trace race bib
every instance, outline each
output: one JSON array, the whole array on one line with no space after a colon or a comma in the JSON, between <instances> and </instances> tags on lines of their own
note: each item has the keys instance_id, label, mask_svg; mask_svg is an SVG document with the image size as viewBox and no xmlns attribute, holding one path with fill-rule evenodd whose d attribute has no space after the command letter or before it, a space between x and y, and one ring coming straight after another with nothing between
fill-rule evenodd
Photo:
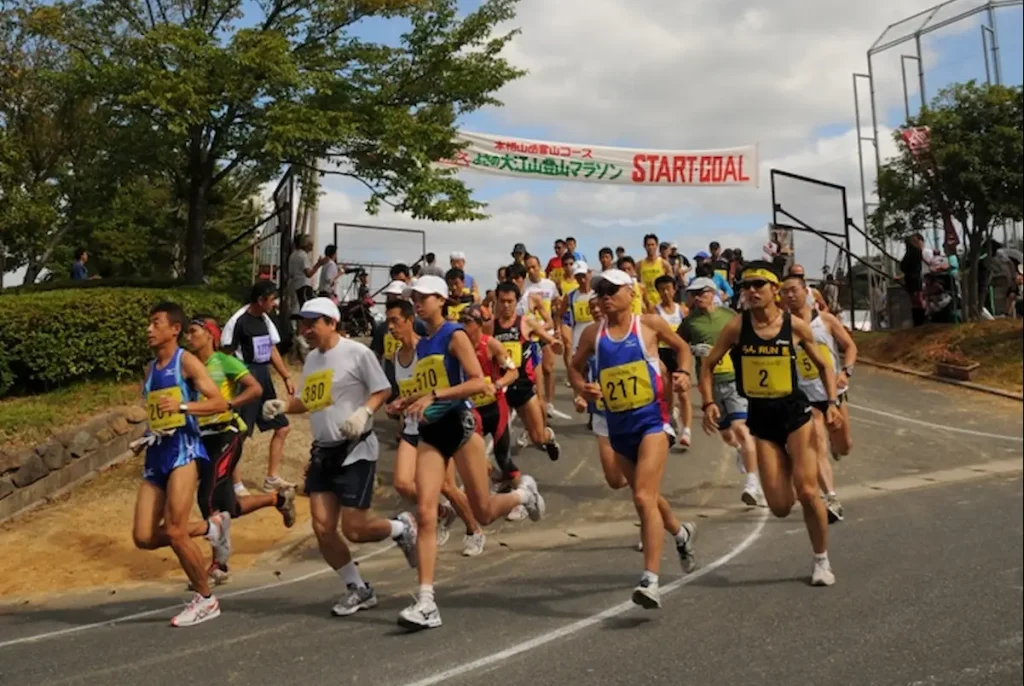
<instances>
[{"instance_id":1,"label":"race bib","mask_svg":"<svg viewBox=\"0 0 1024 686\"><path fill-rule=\"evenodd\" d=\"M456 322L458 321L462 311L470 304L468 303L459 303L457 304L448 306L448 320L451 321Z\"/></svg>"},{"instance_id":2,"label":"race bib","mask_svg":"<svg viewBox=\"0 0 1024 686\"><path fill-rule=\"evenodd\" d=\"M262 336L257 336L253 338L253 362L262 364L271 361L273 345L270 335L264 335Z\"/></svg>"},{"instance_id":3,"label":"race bib","mask_svg":"<svg viewBox=\"0 0 1024 686\"><path fill-rule=\"evenodd\" d=\"M810 381L819 379L820 375L820 371L801 346L797 350L797 358L796 356L797 369L802 379ZM834 365L830 349L825 343L816 343L819 352L825 360L827 365Z\"/></svg>"},{"instance_id":4,"label":"race bib","mask_svg":"<svg viewBox=\"0 0 1024 686\"><path fill-rule=\"evenodd\" d=\"M400 380L398 383L400 397L405 398L416 395L417 389L415 376L409 378Z\"/></svg>"},{"instance_id":5,"label":"race bib","mask_svg":"<svg viewBox=\"0 0 1024 686\"><path fill-rule=\"evenodd\" d=\"M713 369L713 374L727 374L734 373L735 371L734 363L730 354L726 353L716 365Z\"/></svg>"},{"instance_id":6,"label":"race bib","mask_svg":"<svg viewBox=\"0 0 1024 686\"><path fill-rule=\"evenodd\" d=\"M496 394L491 390L473 395L470 399L474 406L478 408L490 405L496 402ZM494 389L493 385L489 384L489 388Z\"/></svg>"},{"instance_id":7,"label":"race bib","mask_svg":"<svg viewBox=\"0 0 1024 686\"><path fill-rule=\"evenodd\" d=\"M515 364L517 368L521 368L523 359L522 344L520 341L503 341L502 344L505 349L508 356Z\"/></svg>"},{"instance_id":8,"label":"race bib","mask_svg":"<svg viewBox=\"0 0 1024 686\"><path fill-rule=\"evenodd\" d=\"M651 383L651 377L646 361L640 360L605 369L600 372L600 382L602 389L602 394L607 408L612 412L623 412L643 407L654 402L655 396Z\"/></svg>"},{"instance_id":9,"label":"race bib","mask_svg":"<svg viewBox=\"0 0 1024 686\"><path fill-rule=\"evenodd\" d=\"M303 404L310 413L318 412L330 406L333 401L331 390L333 379L333 369L324 369L310 374L305 378L300 398Z\"/></svg>"},{"instance_id":10,"label":"race bib","mask_svg":"<svg viewBox=\"0 0 1024 686\"><path fill-rule=\"evenodd\" d=\"M383 344L384 351L383 355L385 360L389 361L393 361L396 354L401 344L399 340L390 333L386 333L384 337Z\"/></svg>"},{"instance_id":11,"label":"race bib","mask_svg":"<svg viewBox=\"0 0 1024 686\"><path fill-rule=\"evenodd\" d=\"M589 301L582 298L577 298L573 303L573 315L574 319L577 324L594 322L590 310Z\"/></svg>"},{"instance_id":12,"label":"race bib","mask_svg":"<svg viewBox=\"0 0 1024 686\"><path fill-rule=\"evenodd\" d=\"M232 410L228 410L218 415L199 417L197 423L201 426L205 426L230 422L233 416ZM232 396L232 390L231 385L226 379L220 383L219 389L221 396L226 400L230 400Z\"/></svg>"},{"instance_id":13,"label":"race bib","mask_svg":"<svg viewBox=\"0 0 1024 686\"><path fill-rule=\"evenodd\" d=\"M170 397L174 401L176 406L181 404L183 397L180 387L173 387L149 391L146 398L149 425L151 430L160 431L168 431L186 426L186 416L176 410L170 412L162 411L158 406L161 399Z\"/></svg>"},{"instance_id":14,"label":"race bib","mask_svg":"<svg viewBox=\"0 0 1024 686\"><path fill-rule=\"evenodd\" d=\"M573 280L561 281L561 291L563 295L567 295L570 293L579 289L579 284L574 278Z\"/></svg>"},{"instance_id":15,"label":"race bib","mask_svg":"<svg viewBox=\"0 0 1024 686\"><path fill-rule=\"evenodd\" d=\"M433 390L449 388L449 381L444 362L444 355L436 354L419 359L416 364L414 375L417 393L427 393Z\"/></svg>"},{"instance_id":16,"label":"race bib","mask_svg":"<svg viewBox=\"0 0 1024 686\"><path fill-rule=\"evenodd\" d=\"M765 399L786 397L793 393L792 375L790 369L791 359L785 356L763 357L744 356L742 360L743 382L743 390L747 397Z\"/></svg>"}]
</instances>

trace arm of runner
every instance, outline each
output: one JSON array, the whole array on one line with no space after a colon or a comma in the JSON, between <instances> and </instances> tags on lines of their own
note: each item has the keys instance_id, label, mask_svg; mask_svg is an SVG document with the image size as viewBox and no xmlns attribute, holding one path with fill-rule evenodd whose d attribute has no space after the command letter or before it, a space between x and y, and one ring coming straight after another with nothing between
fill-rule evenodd
<instances>
[{"instance_id":1,"label":"arm of runner","mask_svg":"<svg viewBox=\"0 0 1024 686\"><path fill-rule=\"evenodd\" d=\"M806 355L819 370L829 401L825 418L828 425L833 427L840 426L842 418L835 404L837 398L836 389L836 376L831 366L820 352L808 323L793 316L792 324L794 344L800 344Z\"/></svg>"},{"instance_id":2,"label":"arm of runner","mask_svg":"<svg viewBox=\"0 0 1024 686\"><path fill-rule=\"evenodd\" d=\"M597 324L591 324L583 332L577 349L567 370L570 382L573 387L575 395L597 401L601 396L600 383L586 382L585 375L590 357L594 354L597 333L599 328Z\"/></svg>"},{"instance_id":3,"label":"arm of runner","mask_svg":"<svg viewBox=\"0 0 1024 686\"><path fill-rule=\"evenodd\" d=\"M837 376L837 388L846 388L849 383L849 378L846 370L851 369L855 366L858 354L858 349L855 342L850 334L837 317L828 313L818 315L825 318L831 332L839 347L843 352L843 359L841 370Z\"/></svg>"},{"instance_id":4,"label":"arm of runner","mask_svg":"<svg viewBox=\"0 0 1024 686\"><path fill-rule=\"evenodd\" d=\"M234 358L228 358L238 363L241 368L232 375L231 369L226 370L233 383L242 387L242 391L235 396L231 401L232 406L235 408L257 401L261 398L263 390L261 384L248 371L242 363Z\"/></svg>"},{"instance_id":5,"label":"arm of runner","mask_svg":"<svg viewBox=\"0 0 1024 686\"><path fill-rule=\"evenodd\" d=\"M191 380L193 387L204 397L199 400L182 403L185 413L200 416L216 415L224 412L228 409L226 400L221 394L219 389L210 376L202 362L191 353L184 352L181 359L182 373L185 378ZM165 411L174 412L181 411L171 398L163 398L160 402L160 408Z\"/></svg>"},{"instance_id":6,"label":"arm of runner","mask_svg":"<svg viewBox=\"0 0 1024 686\"><path fill-rule=\"evenodd\" d=\"M546 331L542 326L533 320L523 319L522 322L527 330L528 335L535 335L541 340L550 345L553 352L558 355L562 354L563 350L562 341Z\"/></svg>"},{"instance_id":7,"label":"arm of runner","mask_svg":"<svg viewBox=\"0 0 1024 686\"><path fill-rule=\"evenodd\" d=\"M727 323L720 333L714 346L702 362L700 366L699 390L702 401L702 410L704 414L703 429L707 434L711 435L718 431L718 421L720 417L720 410L714 401L713 388L713 371L721 359L738 343L742 321L742 316L738 315Z\"/></svg>"},{"instance_id":8,"label":"arm of runner","mask_svg":"<svg viewBox=\"0 0 1024 686\"><path fill-rule=\"evenodd\" d=\"M449 351L459 362L463 370L465 381L449 388L437 390L432 396L437 400L450 400L467 398L486 390L488 381L484 376L473 346L467 334L463 331L456 331L451 337Z\"/></svg>"},{"instance_id":9,"label":"arm of runner","mask_svg":"<svg viewBox=\"0 0 1024 686\"><path fill-rule=\"evenodd\" d=\"M296 388L285 365L276 345L271 347L271 361L272 365L284 381L289 396L294 396L296 393Z\"/></svg>"},{"instance_id":10,"label":"arm of runner","mask_svg":"<svg viewBox=\"0 0 1024 686\"><path fill-rule=\"evenodd\" d=\"M658 340L669 345L677 353L678 371L673 374L673 384L677 390L686 391L690 387L692 363L692 354L689 347L668 324L660 315L643 315L642 323L653 330Z\"/></svg>"},{"instance_id":11,"label":"arm of runner","mask_svg":"<svg viewBox=\"0 0 1024 686\"><path fill-rule=\"evenodd\" d=\"M496 381L496 386L502 389L506 388L512 384L518 377L518 370L515 364L508 356L503 345L495 339L491 338L488 341L488 350L496 367L504 370L504 374Z\"/></svg>"}]
</instances>

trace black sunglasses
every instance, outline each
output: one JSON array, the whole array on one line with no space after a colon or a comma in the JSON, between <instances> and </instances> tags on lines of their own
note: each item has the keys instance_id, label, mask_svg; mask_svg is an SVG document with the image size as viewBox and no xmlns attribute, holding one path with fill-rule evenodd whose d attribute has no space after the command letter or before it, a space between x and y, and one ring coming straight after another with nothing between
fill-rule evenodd
<instances>
[{"instance_id":1,"label":"black sunglasses","mask_svg":"<svg viewBox=\"0 0 1024 686\"><path fill-rule=\"evenodd\" d=\"M610 297L615 295L620 290L621 286L606 280L600 280L595 288L595 291L598 296L605 297Z\"/></svg>"},{"instance_id":2,"label":"black sunglasses","mask_svg":"<svg viewBox=\"0 0 1024 686\"><path fill-rule=\"evenodd\" d=\"M765 286L770 282L763 279L756 279L741 282L740 287L742 289L750 289L759 290Z\"/></svg>"}]
</instances>

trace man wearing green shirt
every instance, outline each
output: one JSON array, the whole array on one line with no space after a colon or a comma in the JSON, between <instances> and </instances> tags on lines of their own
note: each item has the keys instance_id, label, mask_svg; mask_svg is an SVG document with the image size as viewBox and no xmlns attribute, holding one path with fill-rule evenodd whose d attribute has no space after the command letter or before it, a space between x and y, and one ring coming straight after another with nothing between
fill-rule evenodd
<instances>
[{"instance_id":1,"label":"man wearing green shirt","mask_svg":"<svg viewBox=\"0 0 1024 686\"><path fill-rule=\"evenodd\" d=\"M747 476L741 498L744 503L750 507L765 506L757 471L757 460L755 443L746 425L748 401L740 395L735 384L735 370L731 356L724 356L713 371L713 403L719 407L721 416L718 427L724 441L737 450L737 464ZM697 366L696 371L699 376L703 358L710 352L722 330L738 314L729 308L714 305L718 288L714 281L708 277L695 278L686 289L690 302L690 313L679 326L678 333L691 347ZM711 403L707 401L701 410L706 410Z\"/></svg>"},{"instance_id":2,"label":"man wearing green shirt","mask_svg":"<svg viewBox=\"0 0 1024 686\"><path fill-rule=\"evenodd\" d=\"M261 400L262 388L243 362L236 358L215 350L220 341L220 328L212 317L198 316L190 322L186 336L189 348L205 366L214 383L228 402L228 411L223 414L199 418L202 440L210 458L201 465L199 477L198 504L204 518L209 520L213 513L227 513L226 522L259 509L273 506L281 512L285 526L290 528L295 522L295 486L289 486L272 493L256 495L238 496L233 488L231 477L242 455L242 448L247 432L247 426L235 411L238 407ZM227 559L230 552L230 543L224 554L216 556L209 570L210 578L216 583L223 583L228 577Z\"/></svg>"}]
</instances>

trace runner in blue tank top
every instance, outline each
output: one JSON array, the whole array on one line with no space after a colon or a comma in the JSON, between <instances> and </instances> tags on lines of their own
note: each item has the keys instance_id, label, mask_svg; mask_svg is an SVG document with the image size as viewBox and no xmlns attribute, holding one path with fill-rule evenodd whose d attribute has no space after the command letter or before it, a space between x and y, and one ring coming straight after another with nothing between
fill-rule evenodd
<instances>
[{"instance_id":1,"label":"runner in blue tank top","mask_svg":"<svg viewBox=\"0 0 1024 686\"><path fill-rule=\"evenodd\" d=\"M195 416L216 415L228 410L227 402L199 359L179 347L178 340L186 326L186 316L177 304L164 302L151 309L147 337L155 359L147 368L143 389L149 420L149 432L132 446L139 450L147 445L143 478L136 502L133 538L138 549L155 549L169 545L174 550L195 592L187 607L170 621L173 626L190 626L214 618L220 614L219 603L211 594L202 552L190 538L206 534L214 545L226 545L228 518L189 523L189 516L196 497L198 478L197 460L208 460Z\"/></svg>"},{"instance_id":2,"label":"runner in blue tank top","mask_svg":"<svg viewBox=\"0 0 1024 686\"><path fill-rule=\"evenodd\" d=\"M568 373L576 394L588 400L602 400L610 445L615 454L618 468L631 487L640 518L645 570L632 595L633 602L647 609L661 607L658 581L664 529L674 536L684 572L691 572L696 566L693 544L695 526L691 523L680 524L660 493L660 482L671 443L672 431L664 399L665 388L658 363L657 344L662 341L678 352L680 370L671 381L677 390L687 389L692 359L689 348L659 315L631 315L633 279L624 272L612 269L593 278L604 321L590 326L583 332ZM595 357L597 382L587 382L584 377L591 357Z\"/></svg>"},{"instance_id":3,"label":"runner in blue tank top","mask_svg":"<svg viewBox=\"0 0 1024 686\"><path fill-rule=\"evenodd\" d=\"M532 477L523 474L518 489L506 494L490 494L489 467L482 436L476 432L475 418L467 401L471 396L487 391L491 381L484 375L471 340L461 325L446 321L444 309L449 293L445 280L435 276L422 276L405 292L413 301L417 316L425 322L428 333L416 344L415 392L400 401L397 407L418 422L417 470L416 475L418 537L417 542L419 589L416 602L400 612L398 624L406 629L415 630L440 627L442 622L435 600L433 584L437 553L436 535L438 504L449 458L454 459L474 515L481 526L507 514L518 505L524 505L535 522L544 515L544 502Z\"/></svg>"}]
</instances>

